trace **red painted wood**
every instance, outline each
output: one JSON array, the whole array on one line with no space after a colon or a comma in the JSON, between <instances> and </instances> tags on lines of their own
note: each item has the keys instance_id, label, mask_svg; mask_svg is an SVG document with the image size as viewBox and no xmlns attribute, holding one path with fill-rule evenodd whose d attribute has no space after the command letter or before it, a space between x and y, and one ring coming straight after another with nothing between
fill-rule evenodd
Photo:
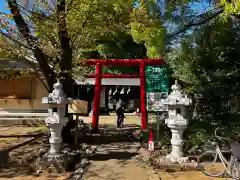
<instances>
[{"instance_id":1,"label":"red painted wood","mask_svg":"<svg viewBox=\"0 0 240 180\"><path fill-rule=\"evenodd\" d=\"M94 105L93 110L92 127L93 131L97 131L98 129L100 103L101 87L101 78L139 78L139 75L133 74L120 74L116 75L112 74L103 74L102 76L102 65L107 66L140 66L140 89L141 111L141 115L142 113L141 120L142 123L141 128L143 130L147 130L148 123L147 118L146 101L146 97L145 84L146 86L145 77L145 66L150 65L162 65L164 64L164 60L160 58L161 59L107 59L109 60L103 59L91 59L87 60L86 64L89 65L96 65L96 74L89 74L88 77L92 77L96 78L95 85Z\"/></svg>"},{"instance_id":2,"label":"red painted wood","mask_svg":"<svg viewBox=\"0 0 240 180\"><path fill-rule=\"evenodd\" d=\"M146 101L146 94L145 87L146 83L145 78L145 63L141 63L140 66L140 93L141 109L141 115L142 113L141 120L141 128L142 130L146 130L147 128L147 118Z\"/></svg>"},{"instance_id":3,"label":"red painted wood","mask_svg":"<svg viewBox=\"0 0 240 180\"><path fill-rule=\"evenodd\" d=\"M99 63L100 64L107 66L139 66L143 61L145 65L162 65L164 64L164 60L162 59L107 59L109 60L103 59L90 59L85 63L88 65L95 65Z\"/></svg>"},{"instance_id":4,"label":"red painted wood","mask_svg":"<svg viewBox=\"0 0 240 180\"><path fill-rule=\"evenodd\" d=\"M138 74L102 74L101 78L138 78L141 76ZM96 76L96 74L90 74L89 73L88 78L95 78Z\"/></svg>"},{"instance_id":5,"label":"red painted wood","mask_svg":"<svg viewBox=\"0 0 240 180\"><path fill-rule=\"evenodd\" d=\"M101 80L102 70L102 66L101 64L97 64L96 67L96 76L95 85L94 102L93 107L92 124L92 131L97 132L98 130L99 118L100 108L100 104L101 88Z\"/></svg>"}]
</instances>

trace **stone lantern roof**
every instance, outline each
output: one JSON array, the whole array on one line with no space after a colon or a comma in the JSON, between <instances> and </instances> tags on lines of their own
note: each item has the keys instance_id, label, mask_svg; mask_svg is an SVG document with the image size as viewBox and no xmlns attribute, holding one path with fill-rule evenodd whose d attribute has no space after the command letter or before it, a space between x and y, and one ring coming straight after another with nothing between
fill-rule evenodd
<instances>
[{"instance_id":1,"label":"stone lantern roof","mask_svg":"<svg viewBox=\"0 0 240 180\"><path fill-rule=\"evenodd\" d=\"M48 97L43 97L42 99L42 103L44 104L59 105L72 104L72 100L71 98L67 98L63 91L63 85L61 83L59 79L58 79L56 83L53 86L54 90L53 88L52 94L51 92Z\"/></svg>"},{"instance_id":2,"label":"stone lantern roof","mask_svg":"<svg viewBox=\"0 0 240 180\"><path fill-rule=\"evenodd\" d=\"M191 99L188 98L187 95L183 95L182 92L181 87L177 82L177 80L175 80L175 84L171 86L172 91L169 95L164 104L168 105L172 106L170 105L181 106L189 106L191 103Z\"/></svg>"}]
</instances>

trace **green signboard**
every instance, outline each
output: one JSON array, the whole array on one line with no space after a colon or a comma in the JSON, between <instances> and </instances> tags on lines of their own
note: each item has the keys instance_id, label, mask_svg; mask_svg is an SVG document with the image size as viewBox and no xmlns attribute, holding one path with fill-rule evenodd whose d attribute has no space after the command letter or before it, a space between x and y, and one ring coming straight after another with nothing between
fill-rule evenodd
<instances>
[{"instance_id":1,"label":"green signboard","mask_svg":"<svg viewBox=\"0 0 240 180\"><path fill-rule=\"evenodd\" d=\"M145 70L146 82L146 92L168 92L168 72L166 67L158 66L147 66Z\"/></svg>"},{"instance_id":2,"label":"green signboard","mask_svg":"<svg viewBox=\"0 0 240 180\"><path fill-rule=\"evenodd\" d=\"M160 66L147 66L145 70L146 82L146 90L147 106L147 110L156 112L159 111L167 111L167 107L163 102L167 97L169 89L169 82L168 71L166 67Z\"/></svg>"}]
</instances>

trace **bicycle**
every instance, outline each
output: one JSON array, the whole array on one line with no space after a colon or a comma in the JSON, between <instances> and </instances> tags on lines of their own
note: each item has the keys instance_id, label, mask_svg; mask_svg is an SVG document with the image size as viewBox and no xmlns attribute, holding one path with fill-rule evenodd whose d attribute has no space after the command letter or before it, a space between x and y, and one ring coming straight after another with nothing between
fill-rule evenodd
<instances>
[{"instance_id":1,"label":"bicycle","mask_svg":"<svg viewBox=\"0 0 240 180\"><path fill-rule=\"evenodd\" d=\"M229 176L232 177L232 180L240 180L240 172L239 170L240 166L239 162L240 158L240 144L236 143L231 144L231 148L232 150L225 151L220 148L217 141L216 141L211 142L211 143L213 147L212 148L207 150L200 155L197 160L198 165L198 169L206 175L208 176L215 177L226 177L226 180ZM206 157L213 157L213 160L211 164L211 168L210 171L206 170L206 165L203 165L204 162ZM215 138L217 140L223 141L227 139L217 135L217 130L220 128L216 128L214 132ZM230 159L229 161L224 157L223 153L230 153ZM218 169L222 164L223 168L222 168L218 171L213 172L212 170L216 170L213 167L215 164ZM211 161L207 161L208 164ZM221 161L218 161L218 157L219 159Z\"/></svg>"}]
</instances>

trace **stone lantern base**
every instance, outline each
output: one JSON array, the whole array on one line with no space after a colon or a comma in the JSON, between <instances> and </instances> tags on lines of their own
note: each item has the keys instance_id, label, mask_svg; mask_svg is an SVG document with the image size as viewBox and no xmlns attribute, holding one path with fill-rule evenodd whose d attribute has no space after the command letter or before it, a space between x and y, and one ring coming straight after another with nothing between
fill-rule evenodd
<instances>
[{"instance_id":1,"label":"stone lantern base","mask_svg":"<svg viewBox=\"0 0 240 180\"><path fill-rule=\"evenodd\" d=\"M183 164L188 162L188 157L177 157L171 154L170 154L166 156L167 161L173 164Z\"/></svg>"},{"instance_id":2,"label":"stone lantern base","mask_svg":"<svg viewBox=\"0 0 240 180\"><path fill-rule=\"evenodd\" d=\"M64 168L65 166L66 161L67 163L67 156L64 154L55 154L57 155L46 153L43 157L42 159L46 162L55 162L62 165Z\"/></svg>"},{"instance_id":3,"label":"stone lantern base","mask_svg":"<svg viewBox=\"0 0 240 180\"><path fill-rule=\"evenodd\" d=\"M64 154L52 155L47 153L40 157L38 158L36 163L37 165L37 172L47 172L52 175L56 175L55 176L66 172L67 168L67 156Z\"/></svg>"},{"instance_id":4,"label":"stone lantern base","mask_svg":"<svg viewBox=\"0 0 240 180\"><path fill-rule=\"evenodd\" d=\"M80 158L84 152L81 150L72 150L66 147L67 148L64 148L61 154L49 154L48 152L43 155L40 155L37 160L36 164L36 168L37 174L39 174L43 172L47 172L50 176L60 176L64 173L65 173L69 170L73 169L78 162Z\"/></svg>"}]
</instances>

